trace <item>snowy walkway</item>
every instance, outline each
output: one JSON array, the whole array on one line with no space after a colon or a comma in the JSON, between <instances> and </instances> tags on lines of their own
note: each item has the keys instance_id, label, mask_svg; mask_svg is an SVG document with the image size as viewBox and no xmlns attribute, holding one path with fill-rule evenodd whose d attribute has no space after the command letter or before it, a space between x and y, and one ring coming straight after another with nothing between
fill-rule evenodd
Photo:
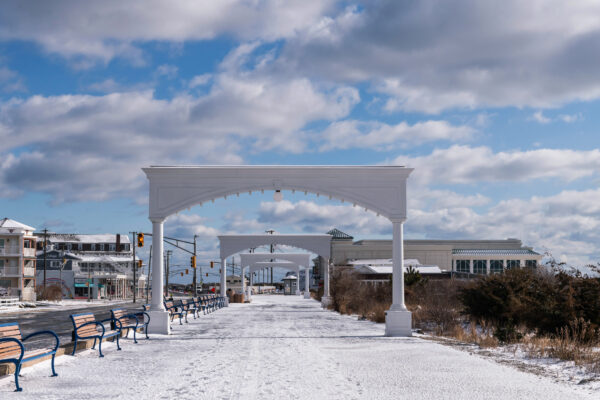
<instances>
[{"instance_id":1,"label":"snowy walkway","mask_svg":"<svg viewBox=\"0 0 600 400\"><path fill-rule=\"evenodd\" d=\"M252 304L235 304L182 326L175 324L171 336L155 336L149 341L141 340L137 346L129 340L123 341L123 351L117 352L113 344L106 345L104 359L89 351L73 358L65 356L57 359L58 378L49 378L49 364L45 362L23 371L23 393L13 393L13 378L0 380L0 398L5 399L110 399L114 398L175 399L471 399L574 399L595 397L569 387L428 341L415 338L383 338L384 326L322 310L316 301L289 296L254 296Z\"/></svg>"}]
</instances>

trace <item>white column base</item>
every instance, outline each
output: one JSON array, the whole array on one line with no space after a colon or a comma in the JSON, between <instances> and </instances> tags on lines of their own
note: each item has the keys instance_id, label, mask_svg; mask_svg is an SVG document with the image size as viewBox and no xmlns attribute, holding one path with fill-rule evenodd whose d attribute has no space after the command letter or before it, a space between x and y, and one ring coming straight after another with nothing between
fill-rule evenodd
<instances>
[{"instance_id":1,"label":"white column base","mask_svg":"<svg viewBox=\"0 0 600 400\"><path fill-rule=\"evenodd\" d=\"M310 292L304 292L304 299L310 299L311 297Z\"/></svg>"},{"instance_id":2,"label":"white column base","mask_svg":"<svg viewBox=\"0 0 600 400\"><path fill-rule=\"evenodd\" d=\"M386 321L385 336L398 337L408 337L412 336L411 312L407 311L395 311L387 310L386 313Z\"/></svg>"},{"instance_id":3,"label":"white column base","mask_svg":"<svg viewBox=\"0 0 600 400\"><path fill-rule=\"evenodd\" d=\"M331 303L331 297L329 296L323 296L321 300L321 305L323 308L327 308Z\"/></svg>"},{"instance_id":4,"label":"white column base","mask_svg":"<svg viewBox=\"0 0 600 400\"><path fill-rule=\"evenodd\" d=\"M167 335L170 334L170 319L168 311L147 311L150 317L150 321L148 327L148 334L163 334Z\"/></svg>"},{"instance_id":5,"label":"white column base","mask_svg":"<svg viewBox=\"0 0 600 400\"><path fill-rule=\"evenodd\" d=\"M227 296L225 296L224 303L224 307L228 307L229 305L229 297Z\"/></svg>"}]
</instances>

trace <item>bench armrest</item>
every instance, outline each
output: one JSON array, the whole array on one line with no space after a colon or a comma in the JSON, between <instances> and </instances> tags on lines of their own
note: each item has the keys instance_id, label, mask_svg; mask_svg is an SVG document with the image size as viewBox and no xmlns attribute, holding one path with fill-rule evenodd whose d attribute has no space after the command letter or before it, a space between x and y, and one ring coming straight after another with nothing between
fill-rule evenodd
<instances>
[{"instance_id":1,"label":"bench armrest","mask_svg":"<svg viewBox=\"0 0 600 400\"><path fill-rule=\"evenodd\" d=\"M103 337L105 332L105 328L103 324L99 322L95 321L92 321L88 322L78 326L79 327L75 327L75 333L79 338L94 337L92 336L79 336L79 334L77 332L79 329L85 326L90 325L94 325L99 326L102 328L102 332L101 336Z\"/></svg>"},{"instance_id":2,"label":"bench armrest","mask_svg":"<svg viewBox=\"0 0 600 400\"><path fill-rule=\"evenodd\" d=\"M99 321L100 325L101 323L103 327L104 326L103 323L108 322L115 322L115 328L118 328L116 327L117 323L119 332L122 328L122 324L120 320L115 318L111 318L113 317L103 320Z\"/></svg>"},{"instance_id":3,"label":"bench armrest","mask_svg":"<svg viewBox=\"0 0 600 400\"><path fill-rule=\"evenodd\" d=\"M148 324L150 321L150 317L148 313L144 311L138 313L137 312L136 317L141 314L145 315L145 318L146 316L148 320ZM147 323L143 320L142 319L142 324L146 324Z\"/></svg>"},{"instance_id":4,"label":"bench armrest","mask_svg":"<svg viewBox=\"0 0 600 400\"><path fill-rule=\"evenodd\" d=\"M58 349L60 342L59 338L55 332L48 330L44 330L46 331L39 331L31 334L22 339L23 342L33 337L40 335L51 335L55 337L56 343L54 350L55 351Z\"/></svg>"},{"instance_id":5,"label":"bench armrest","mask_svg":"<svg viewBox=\"0 0 600 400\"><path fill-rule=\"evenodd\" d=\"M23 343L19 340L15 338L9 337L5 337L7 338L0 338L0 343L7 342L14 342L18 344L20 348L21 352L20 357L19 355L18 362L20 363L24 355L25 349Z\"/></svg>"}]
</instances>

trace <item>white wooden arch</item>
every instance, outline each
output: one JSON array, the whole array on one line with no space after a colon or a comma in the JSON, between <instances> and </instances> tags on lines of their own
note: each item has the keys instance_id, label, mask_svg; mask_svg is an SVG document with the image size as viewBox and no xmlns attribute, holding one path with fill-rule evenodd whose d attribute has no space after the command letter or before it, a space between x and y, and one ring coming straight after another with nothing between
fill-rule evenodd
<instances>
[{"instance_id":1,"label":"white wooden arch","mask_svg":"<svg viewBox=\"0 0 600 400\"><path fill-rule=\"evenodd\" d=\"M297 286L298 294L300 289L299 282L300 269L304 267L306 276L305 283L305 298L310 298L309 283L309 270L311 262L311 253L240 253L240 263L243 275L243 270L248 267L250 275L250 288L253 284L253 272L261 269L277 267L288 269L297 273ZM246 292L248 297L251 298L251 290L244 291L245 280L242 279L242 292ZM327 235L330 242L331 236ZM266 261L268 260L276 260L274 261Z\"/></svg>"},{"instance_id":2,"label":"white wooden arch","mask_svg":"<svg viewBox=\"0 0 600 400\"><path fill-rule=\"evenodd\" d=\"M325 258L330 258L331 244L331 240L332 236L327 234L247 234L243 235L218 235L221 260L245 250L261 246L274 245L285 245L306 250L316 254ZM262 254L260 253L246 253L249 254Z\"/></svg>"},{"instance_id":3,"label":"white wooden arch","mask_svg":"<svg viewBox=\"0 0 600 400\"><path fill-rule=\"evenodd\" d=\"M333 197L373 211L388 218L393 224L393 272L392 305L386 316L386 336L411 336L411 314L407 310L404 303L403 262L403 227L407 214L406 182L413 169L400 166L153 166L143 169L149 181L149 217L153 226L152 276L153 287L152 292L150 332L159 333L169 333L169 320L163 304L163 224L167 217L181 210L219 198L246 192L269 190L297 190ZM326 292L324 298L325 306L330 299Z\"/></svg>"}]
</instances>

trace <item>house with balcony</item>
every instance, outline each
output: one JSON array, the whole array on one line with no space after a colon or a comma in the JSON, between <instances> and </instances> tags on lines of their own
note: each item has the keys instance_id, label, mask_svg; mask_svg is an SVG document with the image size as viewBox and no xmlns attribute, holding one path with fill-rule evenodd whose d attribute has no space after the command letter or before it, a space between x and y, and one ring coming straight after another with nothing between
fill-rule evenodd
<instances>
[{"instance_id":1,"label":"house with balcony","mask_svg":"<svg viewBox=\"0 0 600 400\"><path fill-rule=\"evenodd\" d=\"M45 232L38 233L37 270L37 281L39 286L45 284L61 287L64 298L123 299L132 297L134 288L138 297L144 296L147 277L138 265L139 257L134 262L132 245L127 235L113 234L70 234ZM134 286L134 269L136 282Z\"/></svg>"},{"instance_id":2,"label":"house with balcony","mask_svg":"<svg viewBox=\"0 0 600 400\"><path fill-rule=\"evenodd\" d=\"M36 242L37 238L33 235L35 228L26 225L8 218L4 218L0 220L0 296L5 296L19 298L20 301L36 301L35 289L36 257Z\"/></svg>"}]
</instances>

